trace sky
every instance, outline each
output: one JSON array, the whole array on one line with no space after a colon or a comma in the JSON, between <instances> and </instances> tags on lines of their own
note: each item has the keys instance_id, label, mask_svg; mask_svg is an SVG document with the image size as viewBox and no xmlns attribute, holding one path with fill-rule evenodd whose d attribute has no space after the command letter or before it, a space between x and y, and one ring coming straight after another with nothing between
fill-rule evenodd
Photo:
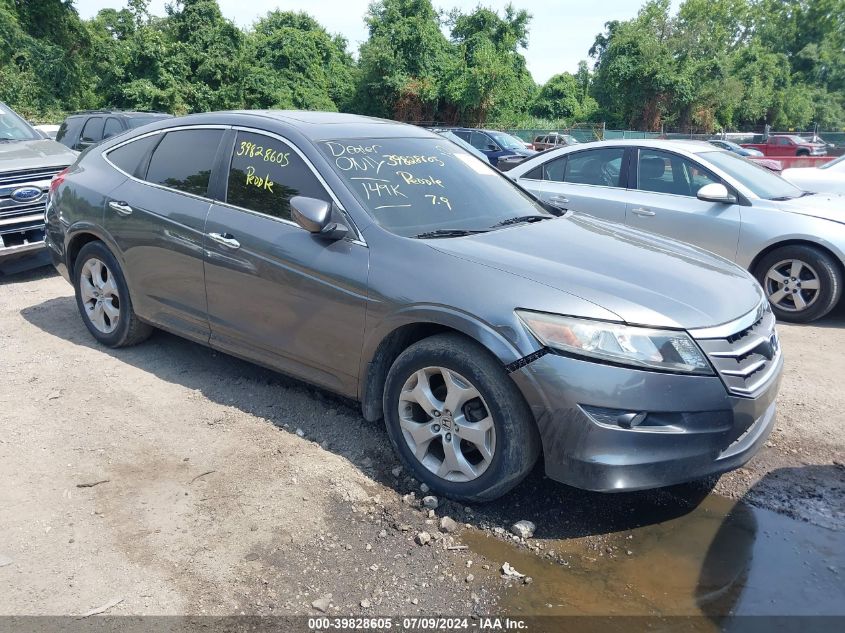
<instances>
[{"instance_id":1,"label":"sky","mask_svg":"<svg viewBox=\"0 0 845 633\"><path fill-rule=\"evenodd\" d=\"M637 0L512 0L515 6L532 14L528 49L524 52L529 70L537 83L543 83L553 75L563 71L576 72L579 60L588 58L587 53L597 34L603 31L605 22L616 19L627 19L635 16L642 2ZM353 52L357 52L358 46L368 37L363 18L370 0L318 0L309 2L277 0L218 0L222 13L241 27L248 27L270 10L307 11L332 33L338 33L346 37ZM502 11L508 2L504 0L433 0L434 7L447 11L454 7L469 11L481 4ZM102 8L123 8L126 0L75 0L74 4L83 18L93 17ZM151 13L164 16L164 5L170 0L151 0Z\"/></svg>"}]
</instances>

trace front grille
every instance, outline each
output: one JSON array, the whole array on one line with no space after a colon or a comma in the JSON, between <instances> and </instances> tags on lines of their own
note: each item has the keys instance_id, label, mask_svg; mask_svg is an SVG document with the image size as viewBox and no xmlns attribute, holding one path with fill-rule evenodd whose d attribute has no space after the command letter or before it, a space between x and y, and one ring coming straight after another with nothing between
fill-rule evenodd
<instances>
[{"instance_id":1,"label":"front grille","mask_svg":"<svg viewBox=\"0 0 845 633\"><path fill-rule=\"evenodd\" d=\"M58 166L0 173L0 249L43 241L44 217L45 207L51 178L66 167ZM40 189L41 197L18 201L12 197L13 193L23 187L34 187Z\"/></svg>"},{"instance_id":2,"label":"front grille","mask_svg":"<svg viewBox=\"0 0 845 633\"><path fill-rule=\"evenodd\" d=\"M780 353L780 346L775 327L775 318L768 303L763 303L758 311L757 318L751 325L717 338L695 338L705 353L706 353L730 392L742 396L752 396L767 383L776 368Z\"/></svg>"}]
</instances>

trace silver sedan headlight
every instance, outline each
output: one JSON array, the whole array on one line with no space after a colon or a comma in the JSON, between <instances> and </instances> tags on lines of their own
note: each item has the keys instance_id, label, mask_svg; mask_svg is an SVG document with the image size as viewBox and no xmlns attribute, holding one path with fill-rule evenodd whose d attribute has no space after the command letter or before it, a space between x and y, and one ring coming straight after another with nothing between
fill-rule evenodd
<instances>
[{"instance_id":1,"label":"silver sedan headlight","mask_svg":"<svg viewBox=\"0 0 845 633\"><path fill-rule=\"evenodd\" d=\"M706 357L689 335L683 331L665 330L625 325L611 322L582 319L545 313L517 310L518 317L542 345L562 352L640 368L703 375L713 375L712 369Z\"/></svg>"}]
</instances>

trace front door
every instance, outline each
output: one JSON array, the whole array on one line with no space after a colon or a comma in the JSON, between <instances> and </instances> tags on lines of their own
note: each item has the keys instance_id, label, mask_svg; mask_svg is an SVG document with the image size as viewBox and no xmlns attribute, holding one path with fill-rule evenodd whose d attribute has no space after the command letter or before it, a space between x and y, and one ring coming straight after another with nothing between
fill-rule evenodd
<instances>
[{"instance_id":1,"label":"front door","mask_svg":"<svg viewBox=\"0 0 845 633\"><path fill-rule=\"evenodd\" d=\"M663 235L698 246L735 262L741 223L741 207L737 204L716 203L699 200L696 196L699 189L707 184L723 182L718 177L691 159L666 151L643 148L639 150L637 165L635 189L629 192L627 215L629 226Z\"/></svg>"},{"instance_id":2,"label":"front door","mask_svg":"<svg viewBox=\"0 0 845 633\"><path fill-rule=\"evenodd\" d=\"M364 324L369 248L352 238L331 242L311 234L291 221L289 199L296 195L333 200L310 166L292 145L274 136L244 130L237 132L230 161L226 161L227 183L221 202L212 206L206 226L206 284L212 346L242 356L348 395L356 395Z\"/></svg>"}]
</instances>

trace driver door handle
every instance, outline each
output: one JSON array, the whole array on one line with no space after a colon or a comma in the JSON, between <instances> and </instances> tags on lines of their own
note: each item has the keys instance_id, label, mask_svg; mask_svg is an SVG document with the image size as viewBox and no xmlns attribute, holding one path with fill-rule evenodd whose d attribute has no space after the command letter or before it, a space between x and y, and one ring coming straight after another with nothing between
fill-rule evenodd
<instances>
[{"instance_id":1,"label":"driver door handle","mask_svg":"<svg viewBox=\"0 0 845 633\"><path fill-rule=\"evenodd\" d=\"M110 201L108 204L109 207L118 214L122 216L127 216L132 214L133 210L131 206L122 201Z\"/></svg>"},{"instance_id":2,"label":"driver door handle","mask_svg":"<svg viewBox=\"0 0 845 633\"><path fill-rule=\"evenodd\" d=\"M633 209L632 208L632 212L640 216L648 217L655 216L655 212L649 209L642 207L638 207Z\"/></svg>"},{"instance_id":3,"label":"driver door handle","mask_svg":"<svg viewBox=\"0 0 845 633\"><path fill-rule=\"evenodd\" d=\"M549 203L554 206L560 207L564 207L564 206L569 204L569 199L564 196L560 195L553 195L548 198Z\"/></svg>"},{"instance_id":4,"label":"driver door handle","mask_svg":"<svg viewBox=\"0 0 845 633\"><path fill-rule=\"evenodd\" d=\"M208 236L214 241L231 249L237 249L240 247L240 243L230 234L208 233Z\"/></svg>"}]
</instances>

